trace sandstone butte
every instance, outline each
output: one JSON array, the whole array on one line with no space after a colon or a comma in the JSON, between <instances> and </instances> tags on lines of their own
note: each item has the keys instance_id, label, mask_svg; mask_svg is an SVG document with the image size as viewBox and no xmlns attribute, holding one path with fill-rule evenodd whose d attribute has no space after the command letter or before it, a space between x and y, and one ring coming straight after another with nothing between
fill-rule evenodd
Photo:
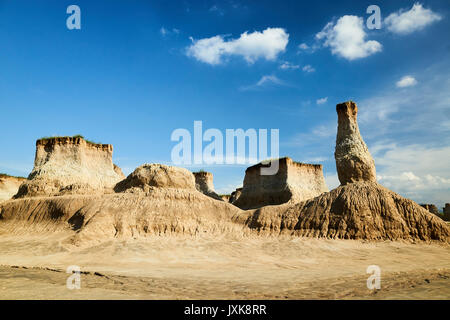
<instances>
[{"instance_id":1,"label":"sandstone butte","mask_svg":"<svg viewBox=\"0 0 450 320\"><path fill-rule=\"evenodd\" d=\"M298 202L313 198L323 193L328 191L323 174L322 165L316 164L307 164L295 162L288 157L278 159L279 166L278 171L275 175L261 175L261 168L266 164L260 163L250 167L246 171L242 189L239 196L233 203L233 204L242 209L253 209L268 205L276 205L291 202Z\"/></svg>"},{"instance_id":2,"label":"sandstone butte","mask_svg":"<svg viewBox=\"0 0 450 320\"><path fill-rule=\"evenodd\" d=\"M185 169L156 164L147 164L139 167L125 179L120 178L112 162L112 145L90 145L85 141L68 139L51 141L38 141L35 166L28 179L22 184L16 197L0 204L0 234L36 234L43 235L56 232L67 232L67 243L78 245L115 238L124 239L157 235L161 236L181 234L196 236L217 236L229 234L235 237L284 235L329 238L377 240L438 241L450 243L450 227L441 219L411 200L405 198L376 183L374 162L359 132L357 124L357 107L353 101L337 105L338 123L335 158L341 186L326 193L321 166L298 164L286 157L281 163L278 182L276 177L265 179L256 177L257 166L248 170L248 178L240 195L236 196L234 202L247 202L260 207L244 210L228 202L217 200L203 193L204 187L199 185L191 172ZM301 172L309 170L310 180L301 181L304 174L294 175L294 181L290 180L290 168ZM259 196L266 183L274 195ZM265 205L265 196L282 204ZM205 179L209 191L212 185ZM299 195L291 196L299 190ZM252 187L245 190L245 185Z\"/></svg>"}]
</instances>

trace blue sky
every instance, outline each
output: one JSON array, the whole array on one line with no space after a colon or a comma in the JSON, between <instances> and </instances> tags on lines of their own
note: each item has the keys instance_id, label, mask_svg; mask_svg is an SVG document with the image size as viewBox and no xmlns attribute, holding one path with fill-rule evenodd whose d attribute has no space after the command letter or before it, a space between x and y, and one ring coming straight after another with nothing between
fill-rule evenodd
<instances>
[{"instance_id":1,"label":"blue sky","mask_svg":"<svg viewBox=\"0 0 450 320\"><path fill-rule=\"evenodd\" d=\"M179 127L193 131L193 121L202 120L204 129L280 129L280 155L289 156L298 161L322 163L330 190L338 185L333 154L335 145L336 121L335 104L351 99L358 102L361 132L375 159L380 183L403 195L420 202L442 203L450 201L450 19L450 3L446 1L324 1L20 1L1 0L0 7L0 114L3 133L0 138L0 172L26 176L32 170L36 138L44 136L82 134L90 140L114 144L114 160L127 174L143 163L171 163L171 151L176 143L170 140L171 133ZM189 168L194 171L201 168L213 172L217 192L226 193L241 185L246 165L203 165ZM81 10L81 30L69 30L66 26L67 6L77 4ZM381 7L382 29L368 29L366 8L373 3Z\"/></svg>"}]
</instances>

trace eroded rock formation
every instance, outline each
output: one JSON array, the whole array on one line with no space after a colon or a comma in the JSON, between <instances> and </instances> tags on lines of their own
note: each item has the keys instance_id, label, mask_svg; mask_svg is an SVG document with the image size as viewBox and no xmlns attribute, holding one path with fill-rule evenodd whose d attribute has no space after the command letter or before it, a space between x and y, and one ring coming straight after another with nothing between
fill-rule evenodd
<instances>
[{"instance_id":1,"label":"eroded rock formation","mask_svg":"<svg viewBox=\"0 0 450 320\"><path fill-rule=\"evenodd\" d=\"M194 172L195 182L197 190L210 197L217 200L223 201L223 199L216 193L214 189L213 178L213 174L209 172L201 171L199 172Z\"/></svg>"},{"instance_id":2,"label":"eroded rock formation","mask_svg":"<svg viewBox=\"0 0 450 320\"><path fill-rule=\"evenodd\" d=\"M17 177L1 174L0 175L0 202L11 199L18 191L20 185L26 180L25 178Z\"/></svg>"},{"instance_id":3,"label":"eroded rock formation","mask_svg":"<svg viewBox=\"0 0 450 320\"><path fill-rule=\"evenodd\" d=\"M268 205L276 205L292 201L303 201L317 196L328 191L323 174L322 165L306 164L294 162L291 158L287 157L279 159L279 171L274 175L261 175L261 167L266 165L262 163L247 168L241 195L232 203L242 209L248 209L257 208Z\"/></svg>"},{"instance_id":4,"label":"eroded rock formation","mask_svg":"<svg viewBox=\"0 0 450 320\"><path fill-rule=\"evenodd\" d=\"M338 116L338 129L336 141L335 156L338 178L342 185L349 183L360 181L369 181L376 182L376 171L374 161L365 143L361 137L357 121L357 105L353 101L349 101L337 105L336 109Z\"/></svg>"},{"instance_id":5,"label":"eroded rock formation","mask_svg":"<svg viewBox=\"0 0 450 320\"><path fill-rule=\"evenodd\" d=\"M158 164L145 164L139 167L124 180L118 183L113 189L117 192L124 192L147 191L151 188L168 188L185 189L196 190L194 175L189 170L182 168Z\"/></svg>"},{"instance_id":6,"label":"eroded rock formation","mask_svg":"<svg viewBox=\"0 0 450 320\"><path fill-rule=\"evenodd\" d=\"M53 196L65 194L80 194L103 193L112 188L122 177L115 172L112 160L113 146L108 144L96 144L88 142L80 137L58 137L54 138L37 140L36 145L36 151L34 167L27 180L19 188L16 198L35 196Z\"/></svg>"},{"instance_id":7,"label":"eroded rock formation","mask_svg":"<svg viewBox=\"0 0 450 320\"><path fill-rule=\"evenodd\" d=\"M243 190L242 186L241 188L236 188L236 190L232 192L229 199L229 203L232 203L233 204L240 196L242 192L242 188Z\"/></svg>"},{"instance_id":8,"label":"eroded rock formation","mask_svg":"<svg viewBox=\"0 0 450 320\"><path fill-rule=\"evenodd\" d=\"M348 239L383 240L436 240L450 243L450 227L441 219L420 206L413 201L402 197L375 182L357 182L347 184L315 198L292 205L263 207L248 215L244 222L251 228L257 230L261 233L276 234L285 234L301 236Z\"/></svg>"}]
</instances>

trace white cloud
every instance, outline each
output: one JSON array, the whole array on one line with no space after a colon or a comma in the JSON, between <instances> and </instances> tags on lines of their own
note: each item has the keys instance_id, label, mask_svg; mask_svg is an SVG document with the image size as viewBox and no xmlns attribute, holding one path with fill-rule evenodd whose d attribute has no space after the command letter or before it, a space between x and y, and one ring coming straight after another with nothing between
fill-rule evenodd
<instances>
[{"instance_id":1,"label":"white cloud","mask_svg":"<svg viewBox=\"0 0 450 320\"><path fill-rule=\"evenodd\" d=\"M305 72L310 73L315 72L315 69L310 65L306 65L301 69Z\"/></svg>"},{"instance_id":2,"label":"white cloud","mask_svg":"<svg viewBox=\"0 0 450 320\"><path fill-rule=\"evenodd\" d=\"M280 65L280 69L286 70L291 69L299 69L300 67L299 65L295 65L290 63L291 62L284 62Z\"/></svg>"},{"instance_id":3,"label":"white cloud","mask_svg":"<svg viewBox=\"0 0 450 320\"><path fill-rule=\"evenodd\" d=\"M329 22L322 30L322 31L316 34L316 40L325 40L324 45L331 48L331 52L348 60L352 60L366 57L382 50L382 46L379 42L372 40L365 41L366 33L363 28L363 19L356 16L346 15L338 19L336 23Z\"/></svg>"},{"instance_id":4,"label":"white cloud","mask_svg":"<svg viewBox=\"0 0 450 320\"><path fill-rule=\"evenodd\" d=\"M244 91L257 89L263 87L269 86L271 85L286 86L290 86L285 82L283 81L274 75L265 75L261 77L261 78L258 82L252 85L248 86L241 87L240 90Z\"/></svg>"},{"instance_id":5,"label":"white cloud","mask_svg":"<svg viewBox=\"0 0 450 320\"><path fill-rule=\"evenodd\" d=\"M328 97L323 97L325 98L321 98L317 100L316 99L316 104L319 105L326 103L328 101Z\"/></svg>"},{"instance_id":6,"label":"white cloud","mask_svg":"<svg viewBox=\"0 0 450 320\"><path fill-rule=\"evenodd\" d=\"M377 178L380 184L418 202L434 203L440 206L450 198L450 162L446 161L438 161L435 159L450 159L450 147L431 147L415 144L403 146L399 146L395 143L382 143L377 144L370 149L374 157L377 168Z\"/></svg>"},{"instance_id":7,"label":"white cloud","mask_svg":"<svg viewBox=\"0 0 450 320\"><path fill-rule=\"evenodd\" d=\"M388 30L394 33L399 34L409 34L415 31L423 29L427 26L434 22L441 20L442 18L441 16L433 12L432 10L423 8L422 4L416 2L409 11L401 10L395 13L390 14L384 21L387 26Z\"/></svg>"},{"instance_id":8,"label":"white cloud","mask_svg":"<svg viewBox=\"0 0 450 320\"><path fill-rule=\"evenodd\" d=\"M249 63L254 63L257 59L275 60L280 53L285 51L287 45L289 40L289 36L283 28L268 28L261 32L257 31L251 33L243 32L238 39L225 40L223 36L219 35L213 37L196 40L191 38L193 44L187 48L187 55L193 57L199 61L213 65L222 64L222 57L236 55L243 57Z\"/></svg>"},{"instance_id":9,"label":"white cloud","mask_svg":"<svg viewBox=\"0 0 450 320\"><path fill-rule=\"evenodd\" d=\"M397 83L396 81L396 86L400 88L408 87L413 86L417 84L417 80L414 77L410 76L403 76Z\"/></svg>"}]
</instances>

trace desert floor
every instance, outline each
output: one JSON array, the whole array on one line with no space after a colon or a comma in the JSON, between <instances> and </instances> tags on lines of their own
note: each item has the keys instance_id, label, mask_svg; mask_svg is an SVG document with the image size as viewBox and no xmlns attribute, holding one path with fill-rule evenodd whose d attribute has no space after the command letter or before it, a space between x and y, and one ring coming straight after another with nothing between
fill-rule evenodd
<instances>
[{"instance_id":1,"label":"desert floor","mask_svg":"<svg viewBox=\"0 0 450 320\"><path fill-rule=\"evenodd\" d=\"M169 237L158 237L130 240L117 240L77 247L65 244L65 234L54 234L46 237L20 236L1 236L0 241L0 299L7 299L450 299L450 245L397 242L369 242L350 240L336 240L278 237L217 238ZM373 291L367 289L366 282L370 274L365 273L368 265L378 265L381 269L381 289ZM70 264L81 267L81 289L68 290L66 284L69 274L65 272Z\"/></svg>"}]
</instances>

